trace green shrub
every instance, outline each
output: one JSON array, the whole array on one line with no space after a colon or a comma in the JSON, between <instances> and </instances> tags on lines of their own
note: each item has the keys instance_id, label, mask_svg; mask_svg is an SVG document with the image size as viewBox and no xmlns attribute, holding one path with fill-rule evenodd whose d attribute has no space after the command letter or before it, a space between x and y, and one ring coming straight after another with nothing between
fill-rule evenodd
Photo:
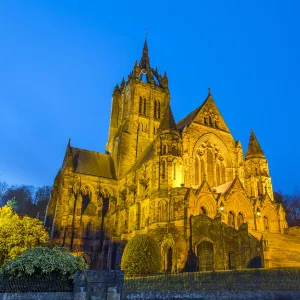
<instances>
[{"instance_id":1,"label":"green shrub","mask_svg":"<svg viewBox=\"0 0 300 300\"><path fill-rule=\"evenodd\" d=\"M129 274L142 274L159 272L161 268L162 258L161 259L160 249L158 244L153 238L145 234L141 234L143 235L138 235L131 239L126 246L122 257L121 266L122 270L123 270Z\"/></svg>"},{"instance_id":2,"label":"green shrub","mask_svg":"<svg viewBox=\"0 0 300 300\"><path fill-rule=\"evenodd\" d=\"M37 247L29 250L24 251L20 256L9 262L0 269L2 275L7 276L10 278L19 278L31 276L41 278L53 275L59 276L61 278L72 278L77 270L82 270L86 269L86 265L82 257L78 257L73 255L69 253L63 248L56 247L52 249L45 247Z\"/></svg>"}]
</instances>

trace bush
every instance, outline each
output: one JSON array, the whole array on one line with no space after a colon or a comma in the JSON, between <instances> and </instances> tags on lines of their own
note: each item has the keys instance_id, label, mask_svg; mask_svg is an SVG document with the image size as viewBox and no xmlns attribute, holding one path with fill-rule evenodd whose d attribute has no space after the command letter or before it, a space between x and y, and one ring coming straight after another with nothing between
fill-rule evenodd
<instances>
[{"instance_id":1,"label":"bush","mask_svg":"<svg viewBox=\"0 0 300 300\"><path fill-rule=\"evenodd\" d=\"M121 266L122 270L131 274L143 274L159 272L161 268L162 258L161 259L160 249L158 244L153 238L145 234L141 234L143 235L138 235L131 239L126 246L122 257Z\"/></svg>"},{"instance_id":2,"label":"bush","mask_svg":"<svg viewBox=\"0 0 300 300\"><path fill-rule=\"evenodd\" d=\"M73 255L69 253L63 248L56 247L52 249L45 247L37 247L32 249L24 251L20 256L13 260L9 262L0 269L2 275L7 276L10 278L24 278L30 276L42 278L45 277L50 277L53 275L59 276L61 278L72 278L77 270L82 270L86 269L86 265L82 257L78 257Z\"/></svg>"}]
</instances>

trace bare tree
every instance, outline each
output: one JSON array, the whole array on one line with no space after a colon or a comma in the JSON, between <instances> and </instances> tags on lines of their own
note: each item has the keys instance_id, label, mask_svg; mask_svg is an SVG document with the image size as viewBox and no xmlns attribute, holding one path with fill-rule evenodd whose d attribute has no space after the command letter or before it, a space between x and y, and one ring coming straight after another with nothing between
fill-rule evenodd
<instances>
[{"instance_id":1,"label":"bare tree","mask_svg":"<svg viewBox=\"0 0 300 300\"><path fill-rule=\"evenodd\" d=\"M8 184L4 181L1 181L0 179L0 205L3 205L2 199L6 192L8 188Z\"/></svg>"}]
</instances>

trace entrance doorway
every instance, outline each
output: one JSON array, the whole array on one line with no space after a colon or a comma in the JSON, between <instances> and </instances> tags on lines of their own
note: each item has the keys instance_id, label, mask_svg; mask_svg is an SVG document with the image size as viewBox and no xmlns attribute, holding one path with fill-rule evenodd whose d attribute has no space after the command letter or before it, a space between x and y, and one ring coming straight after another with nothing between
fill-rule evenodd
<instances>
[{"instance_id":1,"label":"entrance doorway","mask_svg":"<svg viewBox=\"0 0 300 300\"><path fill-rule=\"evenodd\" d=\"M172 253L173 255L172 251L173 252L171 247L169 247L167 251L166 260L166 272L171 272L172 270Z\"/></svg>"},{"instance_id":2,"label":"entrance doorway","mask_svg":"<svg viewBox=\"0 0 300 300\"><path fill-rule=\"evenodd\" d=\"M214 252L213 245L212 243L207 241L202 241L197 247L198 267L199 271L211 271L214 267Z\"/></svg>"},{"instance_id":3,"label":"entrance doorway","mask_svg":"<svg viewBox=\"0 0 300 300\"><path fill-rule=\"evenodd\" d=\"M264 231L269 231L269 222L267 217L265 215L263 219L264 223Z\"/></svg>"}]
</instances>

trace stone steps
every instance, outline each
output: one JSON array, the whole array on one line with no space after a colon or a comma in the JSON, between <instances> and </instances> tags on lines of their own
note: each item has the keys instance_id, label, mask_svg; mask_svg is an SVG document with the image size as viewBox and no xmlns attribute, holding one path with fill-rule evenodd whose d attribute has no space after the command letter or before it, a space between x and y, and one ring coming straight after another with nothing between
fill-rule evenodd
<instances>
[{"instance_id":1,"label":"stone steps","mask_svg":"<svg viewBox=\"0 0 300 300\"><path fill-rule=\"evenodd\" d=\"M286 234L278 233L267 233L263 233L265 239L267 239L270 252L271 266L272 267L296 266L300 266L300 240L299 236L290 235Z\"/></svg>"}]
</instances>

